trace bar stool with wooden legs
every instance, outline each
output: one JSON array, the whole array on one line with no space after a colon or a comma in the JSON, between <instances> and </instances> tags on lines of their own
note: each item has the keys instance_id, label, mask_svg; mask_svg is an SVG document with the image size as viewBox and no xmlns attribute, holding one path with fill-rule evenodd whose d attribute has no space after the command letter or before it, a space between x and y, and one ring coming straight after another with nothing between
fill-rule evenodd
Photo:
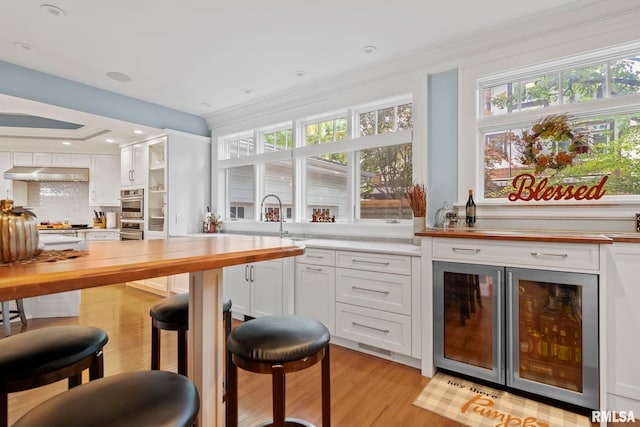
<instances>
[{"instance_id":1,"label":"bar stool with wooden legs","mask_svg":"<svg viewBox=\"0 0 640 427\"><path fill-rule=\"evenodd\" d=\"M11 320L19 317L23 325L25 326L27 325L27 321L23 305L23 299L15 299L16 306L16 310L10 310L10 301L4 301L0 303L0 309L2 320L4 327L5 336L11 336Z\"/></svg>"},{"instance_id":2,"label":"bar stool with wooden legs","mask_svg":"<svg viewBox=\"0 0 640 427\"><path fill-rule=\"evenodd\" d=\"M189 302L189 294L179 294L165 298L150 308L150 314L152 321L151 370L160 370L160 330L174 330L178 332L177 342L178 346L178 373L186 376L188 374L187 367L187 341ZM232 306L232 302L226 295L223 299L223 319L225 331L225 339L229 336L232 326L231 310ZM231 358L227 350L225 358L225 378L231 364ZM226 391L223 397L227 402ZM228 381L225 379L225 388Z\"/></svg>"},{"instance_id":3,"label":"bar stool with wooden legs","mask_svg":"<svg viewBox=\"0 0 640 427\"><path fill-rule=\"evenodd\" d=\"M152 338L151 349L151 370L160 370L160 346L161 348L160 330L168 330L177 331L178 361L178 373L187 376L187 339L189 307L189 294L178 294L163 299L159 302L151 307L150 311L150 315L152 319L152 329L151 334ZM228 337L231 330L231 312L232 302L228 297L224 297L223 302L223 319L225 326L225 337Z\"/></svg>"},{"instance_id":4,"label":"bar stool with wooden legs","mask_svg":"<svg viewBox=\"0 0 640 427\"><path fill-rule=\"evenodd\" d=\"M195 422L200 405L197 389L190 379L176 373L164 371L138 371L118 374L93 381L57 395L32 409L20 418L12 427L85 427L94 426L127 427L131 426L144 427L170 426L175 427L191 427Z\"/></svg>"},{"instance_id":5,"label":"bar stool with wooden legs","mask_svg":"<svg viewBox=\"0 0 640 427\"><path fill-rule=\"evenodd\" d=\"M285 315L273 315L250 320L235 328L227 340L227 349L232 355L232 366L227 375L227 427L238 427L238 388L237 367L253 372L272 375L273 422L260 424L262 426L287 427L312 425L305 421L292 418L285 418L285 374L302 370L322 361L321 393L322 397L322 427L330 427L330 353L329 346L330 334L327 328L317 320L301 316Z\"/></svg>"},{"instance_id":6,"label":"bar stool with wooden legs","mask_svg":"<svg viewBox=\"0 0 640 427\"><path fill-rule=\"evenodd\" d=\"M102 350L108 339L106 332L96 327L73 325L75 326L59 326L36 329L0 339L0 427L6 427L8 423L8 394L43 386L66 378L70 389L82 384L82 372L89 368L89 379L92 381L103 377L103 354Z\"/></svg>"}]
</instances>

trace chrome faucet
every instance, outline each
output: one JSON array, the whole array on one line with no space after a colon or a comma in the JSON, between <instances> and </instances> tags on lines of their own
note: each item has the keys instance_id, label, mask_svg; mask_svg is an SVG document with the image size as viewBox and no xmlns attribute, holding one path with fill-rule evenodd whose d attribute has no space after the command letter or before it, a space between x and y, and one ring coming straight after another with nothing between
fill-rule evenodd
<instances>
[{"instance_id":1,"label":"chrome faucet","mask_svg":"<svg viewBox=\"0 0 640 427\"><path fill-rule=\"evenodd\" d=\"M268 194L263 197L263 198L261 202L260 209L260 220L262 223L263 219L263 211L264 201L269 197L273 197L278 201L279 207L279 212L280 232L280 238L284 238L282 237L289 232L283 230L283 220L284 214L283 212L281 199L276 195L274 194Z\"/></svg>"}]
</instances>

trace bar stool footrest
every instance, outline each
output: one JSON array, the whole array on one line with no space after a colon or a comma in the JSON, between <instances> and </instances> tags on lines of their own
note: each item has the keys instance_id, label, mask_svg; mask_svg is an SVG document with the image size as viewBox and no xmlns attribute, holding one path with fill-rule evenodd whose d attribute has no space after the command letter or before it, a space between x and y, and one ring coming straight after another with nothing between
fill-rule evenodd
<instances>
[{"instance_id":1,"label":"bar stool footrest","mask_svg":"<svg viewBox=\"0 0 640 427\"><path fill-rule=\"evenodd\" d=\"M294 418L285 418L285 427L315 427L315 425L309 422L300 419ZM272 420L262 422L256 427L271 427L274 425Z\"/></svg>"}]
</instances>

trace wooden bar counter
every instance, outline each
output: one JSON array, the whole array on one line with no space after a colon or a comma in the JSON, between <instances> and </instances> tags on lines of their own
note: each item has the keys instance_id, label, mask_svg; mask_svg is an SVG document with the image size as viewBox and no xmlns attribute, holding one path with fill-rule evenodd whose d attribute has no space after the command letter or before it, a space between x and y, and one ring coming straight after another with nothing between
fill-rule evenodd
<instances>
[{"instance_id":1,"label":"wooden bar counter","mask_svg":"<svg viewBox=\"0 0 640 427\"><path fill-rule=\"evenodd\" d=\"M4 265L0 267L0 301L36 296L182 273L190 273L190 284L189 375L199 389L201 404L198 425L207 427L224 425L222 361L222 267L299 255L304 251L290 240L263 236L216 235L211 237L191 237L136 241L90 241L87 255L76 258L50 262Z\"/></svg>"}]
</instances>

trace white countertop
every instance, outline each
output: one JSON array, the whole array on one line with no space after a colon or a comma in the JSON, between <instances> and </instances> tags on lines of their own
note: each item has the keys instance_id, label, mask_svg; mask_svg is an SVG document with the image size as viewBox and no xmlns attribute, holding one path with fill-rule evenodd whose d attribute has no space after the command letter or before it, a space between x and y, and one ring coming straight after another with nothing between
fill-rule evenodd
<instances>
[{"instance_id":1,"label":"white countertop","mask_svg":"<svg viewBox=\"0 0 640 427\"><path fill-rule=\"evenodd\" d=\"M289 239L292 240L301 247L312 248L353 251L380 253L385 253L398 255L421 256L421 247L407 243L402 243L364 240L332 239L300 238L293 237ZM224 236L236 235L236 234L218 233L202 233L200 234L190 234L186 236L205 236L213 238ZM239 238L247 235L237 234Z\"/></svg>"}]
</instances>

